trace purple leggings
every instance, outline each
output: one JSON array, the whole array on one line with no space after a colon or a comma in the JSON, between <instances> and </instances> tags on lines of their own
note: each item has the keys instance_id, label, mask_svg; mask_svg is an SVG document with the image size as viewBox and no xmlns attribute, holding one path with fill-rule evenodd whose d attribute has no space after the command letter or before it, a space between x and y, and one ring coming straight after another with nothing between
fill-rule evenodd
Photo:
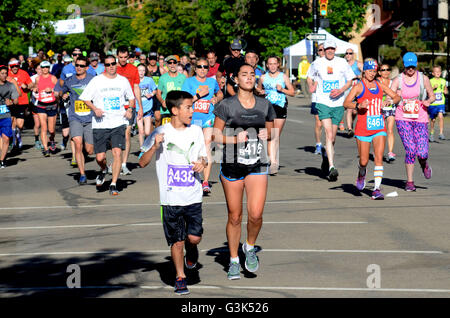
<instances>
[{"instance_id":1,"label":"purple leggings","mask_svg":"<svg viewBox=\"0 0 450 318\"><path fill-rule=\"evenodd\" d=\"M419 160L427 160L429 151L428 132L428 123L415 122L409 121L396 120L397 129L405 149L405 164L415 164L415 157L417 156Z\"/></svg>"}]
</instances>

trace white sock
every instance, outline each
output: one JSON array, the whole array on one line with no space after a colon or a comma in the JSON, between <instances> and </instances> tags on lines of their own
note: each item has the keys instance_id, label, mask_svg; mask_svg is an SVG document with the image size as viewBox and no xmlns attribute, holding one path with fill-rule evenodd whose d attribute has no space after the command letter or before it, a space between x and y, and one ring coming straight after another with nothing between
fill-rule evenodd
<instances>
[{"instance_id":1,"label":"white sock","mask_svg":"<svg viewBox=\"0 0 450 318\"><path fill-rule=\"evenodd\" d=\"M234 258L230 257L230 262L233 263L239 263L239 257Z\"/></svg>"},{"instance_id":2,"label":"white sock","mask_svg":"<svg viewBox=\"0 0 450 318\"><path fill-rule=\"evenodd\" d=\"M111 182L110 186L116 186L116 183Z\"/></svg>"},{"instance_id":3,"label":"white sock","mask_svg":"<svg viewBox=\"0 0 450 318\"><path fill-rule=\"evenodd\" d=\"M246 251L251 251L249 250L254 249L254 245L250 245L247 240L245 245Z\"/></svg>"},{"instance_id":4,"label":"white sock","mask_svg":"<svg viewBox=\"0 0 450 318\"><path fill-rule=\"evenodd\" d=\"M383 166L375 166L374 169L374 181L375 185L374 186L374 190L379 189L380 189L381 184L383 176L383 170L384 170Z\"/></svg>"},{"instance_id":5,"label":"white sock","mask_svg":"<svg viewBox=\"0 0 450 318\"><path fill-rule=\"evenodd\" d=\"M122 167L126 167L126 163L122 163Z\"/></svg>"}]
</instances>

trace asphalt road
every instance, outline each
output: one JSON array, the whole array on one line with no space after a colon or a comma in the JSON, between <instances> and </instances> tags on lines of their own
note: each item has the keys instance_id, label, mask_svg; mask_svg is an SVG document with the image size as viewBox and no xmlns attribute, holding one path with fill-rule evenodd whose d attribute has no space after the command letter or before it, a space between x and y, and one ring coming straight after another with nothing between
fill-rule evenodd
<instances>
[{"instance_id":1,"label":"asphalt road","mask_svg":"<svg viewBox=\"0 0 450 318\"><path fill-rule=\"evenodd\" d=\"M426 181L417 163L415 173L416 192L405 192L404 151L397 134L395 149L399 160L385 165L382 189L384 194L396 192L398 196L388 197L383 201L372 201L370 197L373 180L373 161L369 163L368 173L369 179L368 188L361 193L354 187L358 161L355 141L339 134L336 144L336 164L340 174L337 182L328 182L321 173L321 156L314 155L313 122L306 100L302 98L291 98L280 150L281 169L278 175L270 177L268 195L264 213L264 225L257 243L261 267L254 275L243 271L239 281L227 281L226 274L229 258L225 236L226 208L222 187L218 181L218 164L213 166L213 193L204 199L204 236L200 246L200 270L187 274L191 297L289 298L310 297L450 297L450 196L450 140L430 144L430 162L433 169L433 178ZM137 166L138 137L133 137L129 166L133 175L120 177L118 198L108 194L109 175L104 190L96 192L95 181L97 167L93 157L87 164L88 185L77 186L78 170L70 166L71 152L66 150L46 159L33 147L32 130L26 130L24 136L24 152L8 158L8 167L0 172L1 187L0 228L0 297L35 296L66 296L154 298L175 298L173 291L174 272L160 220L159 197L154 162L144 169ZM446 135L450 137L450 121L446 118ZM78 282L81 288L67 288Z\"/></svg>"}]
</instances>

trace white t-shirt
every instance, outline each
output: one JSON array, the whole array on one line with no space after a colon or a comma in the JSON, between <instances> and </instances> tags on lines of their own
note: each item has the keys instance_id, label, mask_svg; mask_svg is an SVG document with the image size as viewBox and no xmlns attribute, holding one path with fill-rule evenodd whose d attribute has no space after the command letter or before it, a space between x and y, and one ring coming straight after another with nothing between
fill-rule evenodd
<instances>
[{"instance_id":1,"label":"white t-shirt","mask_svg":"<svg viewBox=\"0 0 450 318\"><path fill-rule=\"evenodd\" d=\"M350 80L351 80L356 76L351 68L345 59L336 56L331 60L329 60L325 57L321 57L315 60L312 64L308 76L318 82L316 90L316 103L324 104L329 107L338 107L342 106L345 98L345 94L341 94L336 98L330 98L330 92L334 89L340 89Z\"/></svg>"},{"instance_id":2,"label":"white t-shirt","mask_svg":"<svg viewBox=\"0 0 450 318\"><path fill-rule=\"evenodd\" d=\"M126 111L124 105L129 103L126 100L134 99L134 95L128 80L127 78L117 74L115 78L111 79L102 74L93 78L78 99L85 101L92 101L95 107L99 108L105 112L102 118L99 118L94 115L92 118L92 129L109 129L128 124L128 120L125 116Z\"/></svg>"},{"instance_id":3,"label":"white t-shirt","mask_svg":"<svg viewBox=\"0 0 450 318\"><path fill-rule=\"evenodd\" d=\"M170 123L157 127L145 141L143 147L148 150L153 146L156 134L164 133L164 141L155 153L157 175L159 184L160 198L161 205L178 206L185 206L202 202L203 193L200 176L192 170L192 162L198 161L202 157L207 156L203 133L200 126L192 125L182 130L176 130Z\"/></svg>"}]
</instances>

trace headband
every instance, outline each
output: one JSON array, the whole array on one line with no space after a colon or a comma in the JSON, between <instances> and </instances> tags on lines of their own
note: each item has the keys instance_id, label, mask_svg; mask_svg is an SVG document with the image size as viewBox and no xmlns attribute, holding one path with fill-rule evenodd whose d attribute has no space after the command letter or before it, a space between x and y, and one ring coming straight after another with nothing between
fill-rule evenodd
<instances>
[{"instance_id":1,"label":"headband","mask_svg":"<svg viewBox=\"0 0 450 318\"><path fill-rule=\"evenodd\" d=\"M378 66L377 62L375 60L372 60L364 62L363 69L363 71L370 70L377 70Z\"/></svg>"}]
</instances>

